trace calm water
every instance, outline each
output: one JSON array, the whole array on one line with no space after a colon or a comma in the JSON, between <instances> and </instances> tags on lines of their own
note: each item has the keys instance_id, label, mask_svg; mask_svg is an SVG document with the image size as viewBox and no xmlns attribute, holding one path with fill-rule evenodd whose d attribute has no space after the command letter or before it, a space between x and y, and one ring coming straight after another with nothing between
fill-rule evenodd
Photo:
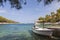
<instances>
[{"instance_id":1,"label":"calm water","mask_svg":"<svg viewBox=\"0 0 60 40\"><path fill-rule=\"evenodd\" d=\"M0 24L0 40L55 40L57 39L53 39L46 37L37 35L32 32L32 27L35 25L33 24Z\"/></svg>"}]
</instances>

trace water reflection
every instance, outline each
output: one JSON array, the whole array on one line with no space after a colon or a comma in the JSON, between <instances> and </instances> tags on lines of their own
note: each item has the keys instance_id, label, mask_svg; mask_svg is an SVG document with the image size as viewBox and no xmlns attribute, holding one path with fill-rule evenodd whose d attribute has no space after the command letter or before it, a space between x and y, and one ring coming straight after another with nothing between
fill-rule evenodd
<instances>
[{"instance_id":1,"label":"water reflection","mask_svg":"<svg viewBox=\"0 0 60 40\"><path fill-rule=\"evenodd\" d=\"M28 30L29 34L24 33L24 32L19 35L15 34L9 34L5 36L1 37L0 36L0 40L60 40L60 39L54 39L44 36L37 35L30 30L29 31Z\"/></svg>"},{"instance_id":2,"label":"water reflection","mask_svg":"<svg viewBox=\"0 0 60 40\"><path fill-rule=\"evenodd\" d=\"M58 39L53 39L47 36L44 36L36 34L31 31L30 32L31 34L34 39L35 40L56 40Z\"/></svg>"},{"instance_id":3,"label":"water reflection","mask_svg":"<svg viewBox=\"0 0 60 40\"><path fill-rule=\"evenodd\" d=\"M6 25L1 25L0 23L0 40L60 40L60 39L55 39L44 36L36 35L36 34L32 32L32 27L35 25L31 24L15 24L17 25L12 24Z\"/></svg>"}]
</instances>

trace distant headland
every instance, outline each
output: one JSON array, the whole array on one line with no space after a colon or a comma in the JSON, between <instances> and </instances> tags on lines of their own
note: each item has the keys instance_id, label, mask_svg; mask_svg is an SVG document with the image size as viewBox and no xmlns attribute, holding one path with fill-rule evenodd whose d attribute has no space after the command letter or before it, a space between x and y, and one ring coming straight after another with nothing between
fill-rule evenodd
<instances>
[{"instance_id":1,"label":"distant headland","mask_svg":"<svg viewBox=\"0 0 60 40\"><path fill-rule=\"evenodd\" d=\"M0 24L15 24L20 23L12 20L10 20L2 16L0 16Z\"/></svg>"}]
</instances>

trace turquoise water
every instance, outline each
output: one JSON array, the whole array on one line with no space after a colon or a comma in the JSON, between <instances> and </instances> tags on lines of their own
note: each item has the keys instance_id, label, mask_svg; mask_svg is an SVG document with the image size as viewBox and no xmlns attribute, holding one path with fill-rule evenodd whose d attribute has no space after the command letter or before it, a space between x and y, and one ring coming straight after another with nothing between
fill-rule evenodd
<instances>
[{"instance_id":1,"label":"turquoise water","mask_svg":"<svg viewBox=\"0 0 60 40\"><path fill-rule=\"evenodd\" d=\"M32 27L35 25L33 24L0 24L0 40L53 40L55 39L51 39L47 37L37 35L32 32Z\"/></svg>"}]
</instances>

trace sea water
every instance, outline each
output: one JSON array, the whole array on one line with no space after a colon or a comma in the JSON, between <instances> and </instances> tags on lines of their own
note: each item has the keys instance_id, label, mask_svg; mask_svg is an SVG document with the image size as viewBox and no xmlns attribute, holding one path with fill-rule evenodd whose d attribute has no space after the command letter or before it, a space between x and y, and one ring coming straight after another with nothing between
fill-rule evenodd
<instances>
[{"instance_id":1,"label":"sea water","mask_svg":"<svg viewBox=\"0 0 60 40\"><path fill-rule=\"evenodd\" d=\"M0 40L54 40L47 37L37 35L32 32L32 27L35 25L33 24L0 24Z\"/></svg>"}]
</instances>

